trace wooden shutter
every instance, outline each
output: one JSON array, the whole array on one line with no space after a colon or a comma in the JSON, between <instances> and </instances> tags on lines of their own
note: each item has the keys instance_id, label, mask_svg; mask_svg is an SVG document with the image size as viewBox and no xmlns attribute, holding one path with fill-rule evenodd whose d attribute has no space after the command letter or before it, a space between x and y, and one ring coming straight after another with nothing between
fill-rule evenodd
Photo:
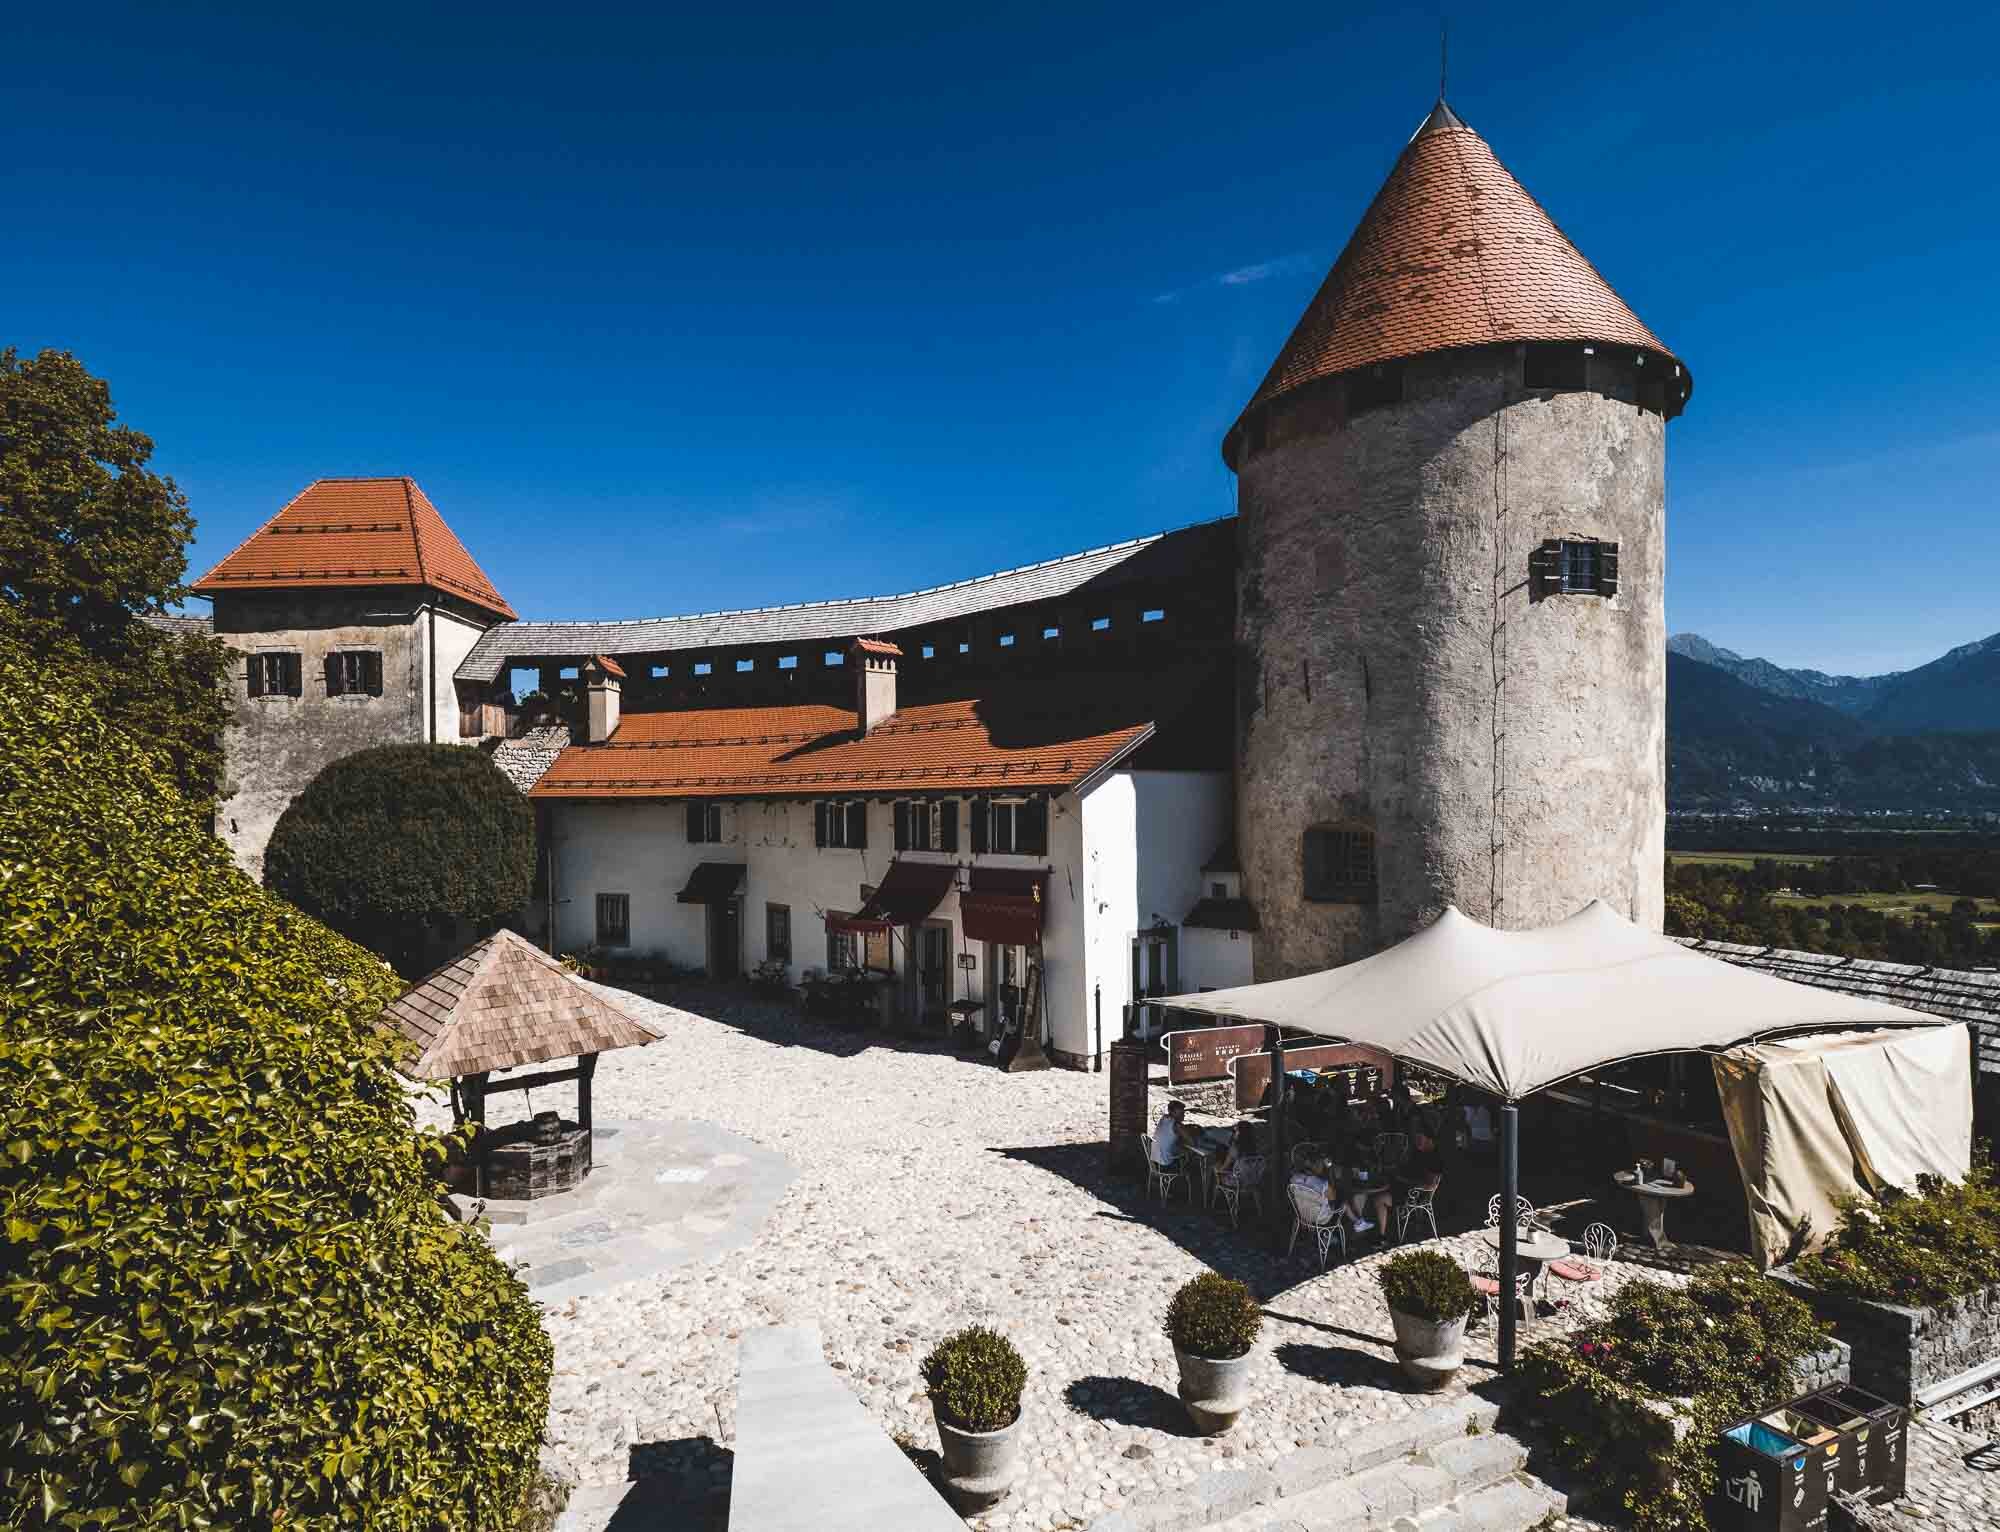
<instances>
[{"instance_id":1,"label":"wooden shutter","mask_svg":"<svg viewBox=\"0 0 2000 1532\"><path fill-rule=\"evenodd\" d=\"M327 696L332 697L344 695L342 657L339 652L327 654L324 663L324 673Z\"/></svg>"},{"instance_id":2,"label":"wooden shutter","mask_svg":"<svg viewBox=\"0 0 2000 1532\"><path fill-rule=\"evenodd\" d=\"M1614 597L1619 590L1618 556L1619 545L1614 542L1601 542L1597 544L1598 592L1603 597Z\"/></svg>"},{"instance_id":3,"label":"wooden shutter","mask_svg":"<svg viewBox=\"0 0 2000 1532\"><path fill-rule=\"evenodd\" d=\"M827 843L827 822L829 805L823 801L816 801L814 805L815 821L815 846L823 849Z\"/></svg>"},{"instance_id":4,"label":"wooden shutter","mask_svg":"<svg viewBox=\"0 0 2000 1532\"><path fill-rule=\"evenodd\" d=\"M686 806L686 835L688 843L697 844L706 841L706 805L702 799L690 799Z\"/></svg>"},{"instance_id":5,"label":"wooden shutter","mask_svg":"<svg viewBox=\"0 0 2000 1532\"><path fill-rule=\"evenodd\" d=\"M973 854L984 854L988 849L989 827L988 805L985 800L976 798L969 801L968 810L970 817L970 846Z\"/></svg>"},{"instance_id":6,"label":"wooden shutter","mask_svg":"<svg viewBox=\"0 0 2000 1532\"><path fill-rule=\"evenodd\" d=\"M247 658L246 684L248 697L261 697L265 692L265 663L262 655L252 654Z\"/></svg>"},{"instance_id":7,"label":"wooden shutter","mask_svg":"<svg viewBox=\"0 0 2000 1532\"><path fill-rule=\"evenodd\" d=\"M867 844L866 827L866 803L862 801L853 801L846 806L847 821L846 819L847 835L845 844L850 848L865 849Z\"/></svg>"},{"instance_id":8,"label":"wooden shutter","mask_svg":"<svg viewBox=\"0 0 2000 1532\"><path fill-rule=\"evenodd\" d=\"M294 697L302 697L302 656L297 653L288 653L282 656L285 693Z\"/></svg>"},{"instance_id":9,"label":"wooden shutter","mask_svg":"<svg viewBox=\"0 0 2000 1532\"><path fill-rule=\"evenodd\" d=\"M1544 540L1537 549L1530 554L1529 570L1532 599L1539 599L1560 590L1561 578L1562 544L1559 539Z\"/></svg>"},{"instance_id":10,"label":"wooden shutter","mask_svg":"<svg viewBox=\"0 0 2000 1532\"><path fill-rule=\"evenodd\" d=\"M1046 798L1034 798L1017 805L1015 817L1015 851L1020 854L1041 856L1047 853L1048 831L1048 806Z\"/></svg>"},{"instance_id":11,"label":"wooden shutter","mask_svg":"<svg viewBox=\"0 0 2000 1532\"><path fill-rule=\"evenodd\" d=\"M959 805L956 799L946 799L939 805L939 843L937 849L947 852L956 852L958 848L958 823Z\"/></svg>"},{"instance_id":12,"label":"wooden shutter","mask_svg":"<svg viewBox=\"0 0 2000 1532\"><path fill-rule=\"evenodd\" d=\"M363 656L363 669L365 689L369 695L380 697L383 693L383 658L380 651L366 651Z\"/></svg>"},{"instance_id":13,"label":"wooden shutter","mask_svg":"<svg viewBox=\"0 0 2000 1532\"><path fill-rule=\"evenodd\" d=\"M913 805L904 801L897 801L894 806L894 844L897 851L910 850L911 836L911 818Z\"/></svg>"}]
</instances>

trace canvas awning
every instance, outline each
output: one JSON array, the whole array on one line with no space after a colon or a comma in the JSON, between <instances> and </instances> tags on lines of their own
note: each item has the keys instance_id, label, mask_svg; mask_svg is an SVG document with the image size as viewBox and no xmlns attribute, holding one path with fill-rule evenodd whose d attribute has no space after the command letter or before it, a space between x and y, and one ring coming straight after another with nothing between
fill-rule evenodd
<instances>
[{"instance_id":1,"label":"canvas awning","mask_svg":"<svg viewBox=\"0 0 2000 1532\"><path fill-rule=\"evenodd\" d=\"M881 882L860 910L850 917L828 917L828 924L836 929L865 930L886 930L891 927L917 925L927 919L953 885L957 868L951 863L922 863L900 858L892 861Z\"/></svg>"},{"instance_id":2,"label":"canvas awning","mask_svg":"<svg viewBox=\"0 0 2000 1532\"><path fill-rule=\"evenodd\" d=\"M1295 1029L1342 1041L1364 1043L1513 1101L1568 1078L1630 1058L1677 1051L1715 1051L1783 1032L1835 1028L1939 1025L1934 1016L1842 993L1803 986L1707 957L1633 924L1598 900L1565 921L1536 930L1502 932L1448 908L1434 924L1393 948L1345 966L1289 979L1156 1000L1155 1004Z\"/></svg>"},{"instance_id":3,"label":"canvas awning","mask_svg":"<svg viewBox=\"0 0 2000 1532\"><path fill-rule=\"evenodd\" d=\"M961 925L966 939L1007 945L1040 946L1048 871L973 867L971 874L971 889L960 898Z\"/></svg>"},{"instance_id":4,"label":"canvas awning","mask_svg":"<svg viewBox=\"0 0 2000 1532\"><path fill-rule=\"evenodd\" d=\"M686 885L677 896L678 903L709 904L728 903L744 893L746 870L743 864L704 862L695 866Z\"/></svg>"},{"instance_id":5,"label":"canvas awning","mask_svg":"<svg viewBox=\"0 0 2000 1532\"><path fill-rule=\"evenodd\" d=\"M412 1056L402 1067L411 1079L434 1080L493 1072L561 1057L589 1055L659 1040L657 1034L572 975L560 963L517 934L503 929L437 969L384 1009L383 1018L409 1041Z\"/></svg>"}]
</instances>

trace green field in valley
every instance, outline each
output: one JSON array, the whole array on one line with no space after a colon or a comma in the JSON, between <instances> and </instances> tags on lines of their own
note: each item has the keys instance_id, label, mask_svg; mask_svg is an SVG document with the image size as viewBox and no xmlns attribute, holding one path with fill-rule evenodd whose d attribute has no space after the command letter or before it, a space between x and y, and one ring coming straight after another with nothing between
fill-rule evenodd
<instances>
[{"instance_id":1,"label":"green field in valley","mask_svg":"<svg viewBox=\"0 0 2000 1532\"><path fill-rule=\"evenodd\" d=\"M1668 852L1668 862L1673 863L1751 868L1757 861L1773 861L1792 864L1816 864L1834 860L1830 854L1717 851Z\"/></svg>"}]
</instances>

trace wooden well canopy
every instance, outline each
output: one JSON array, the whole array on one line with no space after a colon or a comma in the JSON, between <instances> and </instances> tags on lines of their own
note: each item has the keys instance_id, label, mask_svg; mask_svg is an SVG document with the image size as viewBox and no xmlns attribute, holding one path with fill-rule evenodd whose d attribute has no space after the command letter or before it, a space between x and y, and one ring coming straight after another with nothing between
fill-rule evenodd
<instances>
[{"instance_id":1,"label":"wooden well canopy","mask_svg":"<svg viewBox=\"0 0 2000 1532\"><path fill-rule=\"evenodd\" d=\"M485 1096L497 1091L524 1090L572 1079L577 1082L580 1125L590 1129L591 1079L598 1053L658 1041L658 1034L595 991L522 936L502 929L438 968L385 1009L384 1016L411 1045L413 1056L402 1071L416 1080L453 1080L455 1115L483 1123ZM490 1081L493 1072L572 1055L579 1061L574 1068Z\"/></svg>"}]
</instances>

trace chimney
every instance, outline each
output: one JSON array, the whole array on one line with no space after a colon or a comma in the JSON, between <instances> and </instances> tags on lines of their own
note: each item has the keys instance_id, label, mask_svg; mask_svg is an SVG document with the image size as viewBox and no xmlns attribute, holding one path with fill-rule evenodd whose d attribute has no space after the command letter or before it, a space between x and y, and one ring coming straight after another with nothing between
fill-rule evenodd
<instances>
[{"instance_id":1,"label":"chimney","mask_svg":"<svg viewBox=\"0 0 2000 1532\"><path fill-rule=\"evenodd\" d=\"M895 644L879 639L857 638L849 645L849 660L855 669L856 707L859 730L865 736L897 710L897 662L902 652Z\"/></svg>"},{"instance_id":2,"label":"chimney","mask_svg":"<svg viewBox=\"0 0 2000 1532\"><path fill-rule=\"evenodd\" d=\"M620 717L621 685L624 672L615 660L606 655L595 655L585 666L587 696L588 743L604 743L617 729Z\"/></svg>"}]
</instances>

